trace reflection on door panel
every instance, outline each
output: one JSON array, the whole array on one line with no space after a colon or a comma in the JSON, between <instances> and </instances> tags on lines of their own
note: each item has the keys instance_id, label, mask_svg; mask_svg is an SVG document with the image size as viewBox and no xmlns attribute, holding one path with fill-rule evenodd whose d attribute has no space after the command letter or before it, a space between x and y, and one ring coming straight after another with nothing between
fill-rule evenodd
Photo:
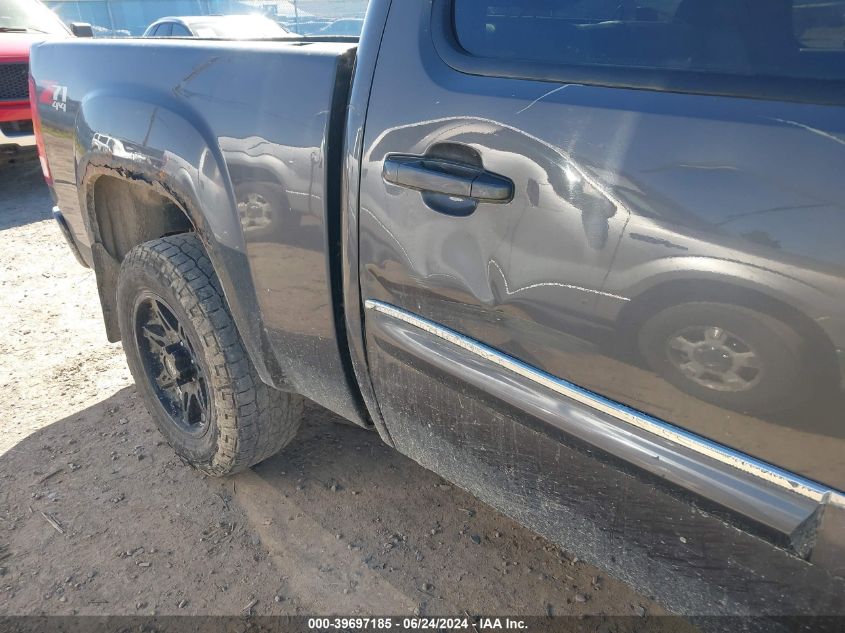
<instances>
[{"instance_id":1,"label":"reflection on door panel","mask_svg":"<svg viewBox=\"0 0 845 633\"><path fill-rule=\"evenodd\" d=\"M840 173L845 160L845 118L842 107L618 89L462 74L427 53L428 66L414 64L427 40L398 37L411 22L386 31L391 51L406 52L378 62L365 144L361 212L362 294L432 320L558 377L749 454L839 488L845 488L842 361L845 344L845 185ZM468 146L480 157L484 169L513 180L516 195L508 205L479 204L471 214L457 218L429 206L420 192L382 181L382 162L389 153L425 156L434 145ZM514 23L518 13L490 21L482 41ZM413 411L421 394L406 393L402 405ZM414 424L410 418L387 424Z\"/></svg>"}]
</instances>

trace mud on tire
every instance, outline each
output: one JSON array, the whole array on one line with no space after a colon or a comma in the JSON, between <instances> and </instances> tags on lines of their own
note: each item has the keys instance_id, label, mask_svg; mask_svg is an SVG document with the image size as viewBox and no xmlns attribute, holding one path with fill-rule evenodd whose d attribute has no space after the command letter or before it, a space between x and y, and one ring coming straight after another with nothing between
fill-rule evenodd
<instances>
[{"instance_id":1,"label":"mud on tire","mask_svg":"<svg viewBox=\"0 0 845 633\"><path fill-rule=\"evenodd\" d=\"M294 437L301 419L303 401L300 396L275 390L262 382L248 356L230 313L217 278L202 245L194 234L184 234L147 242L132 249L122 263L118 283L118 315L123 345L131 373L147 407L166 439L179 455L204 472L219 476L244 470L275 454Z\"/></svg>"}]
</instances>

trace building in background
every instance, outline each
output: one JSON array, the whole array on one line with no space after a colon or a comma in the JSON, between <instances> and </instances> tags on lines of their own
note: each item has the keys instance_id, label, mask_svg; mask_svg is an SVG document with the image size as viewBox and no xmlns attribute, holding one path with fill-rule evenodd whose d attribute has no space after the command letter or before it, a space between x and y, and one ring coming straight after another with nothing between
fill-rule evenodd
<instances>
[{"instance_id":1,"label":"building in background","mask_svg":"<svg viewBox=\"0 0 845 633\"><path fill-rule=\"evenodd\" d=\"M359 35L368 0L127 0L45 0L45 4L52 9L66 22L88 22L94 27L95 37L140 36L149 24L162 17L220 14L224 15L256 13L262 13L276 19L290 30L306 35L320 34L331 35Z\"/></svg>"}]
</instances>

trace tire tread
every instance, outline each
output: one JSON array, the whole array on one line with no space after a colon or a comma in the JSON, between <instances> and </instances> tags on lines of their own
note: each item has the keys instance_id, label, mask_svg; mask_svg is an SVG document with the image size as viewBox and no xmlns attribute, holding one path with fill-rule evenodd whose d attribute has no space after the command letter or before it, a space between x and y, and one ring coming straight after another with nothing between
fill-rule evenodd
<instances>
[{"instance_id":1,"label":"tire tread","mask_svg":"<svg viewBox=\"0 0 845 633\"><path fill-rule=\"evenodd\" d=\"M171 289L190 319L200 339L207 364L211 369L215 395L215 419L217 434L216 452L208 462L190 461L197 468L212 475L220 476L242 471L270 457L291 441L298 429L303 407L301 396L277 390L262 382L246 352L211 264L200 241L195 234L179 234L140 244L128 253L121 267L121 276L135 270L157 276L160 281Z\"/></svg>"}]
</instances>

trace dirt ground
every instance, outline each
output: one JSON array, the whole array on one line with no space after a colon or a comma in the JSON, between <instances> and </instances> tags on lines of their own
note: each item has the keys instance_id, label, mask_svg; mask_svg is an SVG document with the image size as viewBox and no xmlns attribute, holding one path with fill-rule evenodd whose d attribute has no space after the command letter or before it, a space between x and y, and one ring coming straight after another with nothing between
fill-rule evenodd
<instances>
[{"instance_id":1,"label":"dirt ground","mask_svg":"<svg viewBox=\"0 0 845 633\"><path fill-rule=\"evenodd\" d=\"M246 473L222 480L206 477L181 462L162 440L137 396L119 345L106 343L93 274L76 263L49 215L51 201L36 162L0 169L0 474L0 615L35 614L144 615L156 614L255 615L282 614L614 614L642 616L663 613L654 602L553 546L383 445L376 434L337 424L332 414L312 404L298 438L282 453Z\"/></svg>"}]
</instances>

